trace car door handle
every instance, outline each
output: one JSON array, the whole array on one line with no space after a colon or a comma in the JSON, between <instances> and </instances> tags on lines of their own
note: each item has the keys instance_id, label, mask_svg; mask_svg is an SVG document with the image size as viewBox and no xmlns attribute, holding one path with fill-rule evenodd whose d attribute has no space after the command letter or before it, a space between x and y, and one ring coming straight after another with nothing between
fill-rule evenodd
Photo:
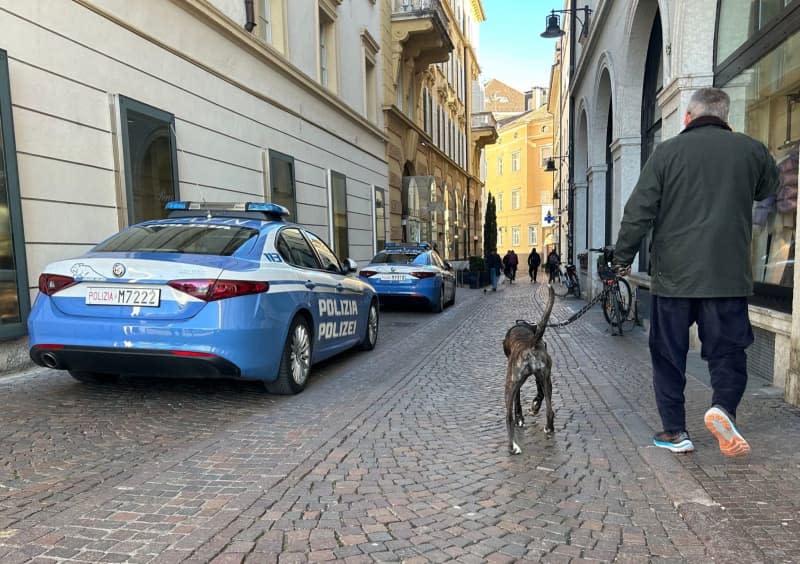
<instances>
[{"instance_id":1,"label":"car door handle","mask_svg":"<svg viewBox=\"0 0 800 564\"><path fill-rule=\"evenodd\" d=\"M308 288L310 290L315 288L316 284L309 280L307 282L306 280L305 287Z\"/></svg>"},{"instance_id":2,"label":"car door handle","mask_svg":"<svg viewBox=\"0 0 800 564\"><path fill-rule=\"evenodd\" d=\"M338 284L336 287L337 291L340 292L344 291L345 289L343 285L342 284Z\"/></svg>"}]
</instances>

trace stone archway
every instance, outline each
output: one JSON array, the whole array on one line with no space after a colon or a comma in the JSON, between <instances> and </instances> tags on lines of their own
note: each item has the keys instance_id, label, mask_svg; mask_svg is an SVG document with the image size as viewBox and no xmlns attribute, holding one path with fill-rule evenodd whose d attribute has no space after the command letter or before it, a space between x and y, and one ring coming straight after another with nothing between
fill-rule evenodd
<instances>
[{"instance_id":1,"label":"stone archway","mask_svg":"<svg viewBox=\"0 0 800 564\"><path fill-rule=\"evenodd\" d=\"M612 74L607 64L603 64L605 57L601 57L601 67L595 89L595 103L590 123L587 119L588 159L587 184L589 221L588 242L591 247L603 246L612 237L610 232L614 219L614 183L613 156L608 148L614 139L613 123L614 105Z\"/></svg>"}]
</instances>

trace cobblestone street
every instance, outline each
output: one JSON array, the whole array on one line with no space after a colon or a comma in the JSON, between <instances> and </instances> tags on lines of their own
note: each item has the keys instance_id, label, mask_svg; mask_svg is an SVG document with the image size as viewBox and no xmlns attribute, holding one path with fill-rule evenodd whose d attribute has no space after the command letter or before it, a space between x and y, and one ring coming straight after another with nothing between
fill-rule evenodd
<instances>
[{"instance_id":1,"label":"cobblestone street","mask_svg":"<svg viewBox=\"0 0 800 564\"><path fill-rule=\"evenodd\" d=\"M800 411L785 404L779 391L752 380L738 422L754 451L746 460L724 460L701 420L711 394L695 357L687 388L689 429L698 451L681 457L648 446L659 425L652 395L646 337L640 328L621 338L609 335L597 307L575 324L544 334L552 355L556 433L550 438L543 433L543 416L527 417L521 456L507 454L503 402L503 333L516 318L538 319L545 291L523 282L494 293L460 288L456 305L441 314L384 310L378 347L371 353L350 352L315 368L308 390L295 397L268 396L256 384L166 380L124 380L114 385L81 385L65 374L42 369L0 380L5 408L0 416L0 563L25 562L303 562L307 561L504 562L800 562ZM569 299L557 302L553 318L564 319L583 302ZM530 403L536 388L531 381L523 390L523 403Z\"/></svg>"}]
</instances>

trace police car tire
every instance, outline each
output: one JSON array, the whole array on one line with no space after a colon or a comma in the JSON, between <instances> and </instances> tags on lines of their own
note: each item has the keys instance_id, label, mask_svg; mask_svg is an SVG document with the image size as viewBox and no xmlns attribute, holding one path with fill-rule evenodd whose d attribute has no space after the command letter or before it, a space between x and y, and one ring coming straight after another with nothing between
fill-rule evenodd
<instances>
[{"instance_id":1,"label":"police car tire","mask_svg":"<svg viewBox=\"0 0 800 564\"><path fill-rule=\"evenodd\" d=\"M379 317L378 303L374 299L370 305L367 320L364 338L359 345L360 349L366 351L373 350L377 342L378 337ZM376 330L374 335L374 339L371 339L370 328L370 321L372 317L373 309L376 317Z\"/></svg>"},{"instance_id":2,"label":"police car tire","mask_svg":"<svg viewBox=\"0 0 800 564\"><path fill-rule=\"evenodd\" d=\"M273 381L264 383L267 393L278 395L290 395L297 394L303 391L310 375L310 361L309 363L308 372L302 384L298 384L292 376L291 357L292 341L298 326L303 326L308 337L309 341L309 360L311 357L311 333L308 326L308 322L302 316L296 316L290 327L282 353L277 378Z\"/></svg>"},{"instance_id":3,"label":"police car tire","mask_svg":"<svg viewBox=\"0 0 800 564\"><path fill-rule=\"evenodd\" d=\"M83 383L111 383L118 380L118 375L114 374L108 374L85 371L71 370L68 373L76 380Z\"/></svg>"},{"instance_id":4,"label":"police car tire","mask_svg":"<svg viewBox=\"0 0 800 564\"><path fill-rule=\"evenodd\" d=\"M432 308L434 313L441 313L444 308L444 286L443 283L440 287L438 298L433 304Z\"/></svg>"},{"instance_id":5,"label":"police car tire","mask_svg":"<svg viewBox=\"0 0 800 564\"><path fill-rule=\"evenodd\" d=\"M452 297L448 303L449 306L453 306L455 304L456 298L456 288L454 285L453 290L453 292Z\"/></svg>"}]
</instances>

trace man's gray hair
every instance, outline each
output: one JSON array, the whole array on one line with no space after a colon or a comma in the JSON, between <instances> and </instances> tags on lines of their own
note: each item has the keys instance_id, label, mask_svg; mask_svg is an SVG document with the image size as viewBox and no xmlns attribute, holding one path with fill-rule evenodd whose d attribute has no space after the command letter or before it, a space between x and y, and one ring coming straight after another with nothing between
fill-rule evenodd
<instances>
[{"instance_id":1,"label":"man's gray hair","mask_svg":"<svg viewBox=\"0 0 800 564\"><path fill-rule=\"evenodd\" d=\"M703 88L698 90L693 94L687 107L687 111L693 119L703 116L715 116L727 122L730 105L730 99L727 93L720 89L716 88Z\"/></svg>"}]
</instances>

